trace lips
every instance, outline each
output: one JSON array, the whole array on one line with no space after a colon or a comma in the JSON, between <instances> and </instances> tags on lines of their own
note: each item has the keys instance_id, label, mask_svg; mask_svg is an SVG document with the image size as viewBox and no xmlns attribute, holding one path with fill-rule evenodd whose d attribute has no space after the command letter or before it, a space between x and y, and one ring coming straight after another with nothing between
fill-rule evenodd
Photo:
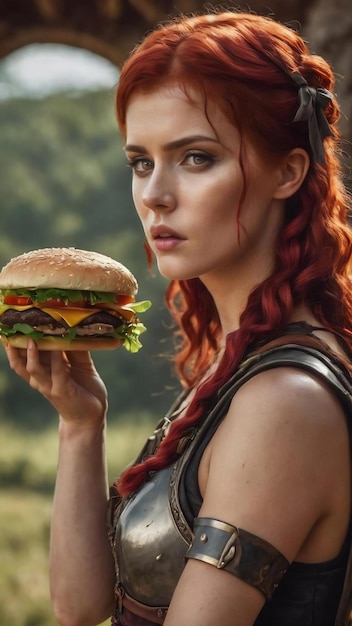
<instances>
[{"instance_id":1,"label":"lips","mask_svg":"<svg viewBox=\"0 0 352 626\"><path fill-rule=\"evenodd\" d=\"M150 233L153 240L160 239L176 239L180 240L183 239L177 232L172 229L171 229L164 225L152 225L150 229Z\"/></svg>"},{"instance_id":2,"label":"lips","mask_svg":"<svg viewBox=\"0 0 352 626\"><path fill-rule=\"evenodd\" d=\"M164 253L171 252L179 247L181 243L185 240L180 234L165 225L152 225L150 229L150 234L153 248L155 252Z\"/></svg>"}]
</instances>

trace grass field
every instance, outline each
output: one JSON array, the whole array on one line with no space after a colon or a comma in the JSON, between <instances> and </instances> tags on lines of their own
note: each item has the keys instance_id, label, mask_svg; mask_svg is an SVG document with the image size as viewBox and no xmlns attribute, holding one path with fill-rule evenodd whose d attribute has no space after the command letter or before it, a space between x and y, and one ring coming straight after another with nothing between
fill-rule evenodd
<instances>
[{"instance_id":1,"label":"grass field","mask_svg":"<svg viewBox=\"0 0 352 626\"><path fill-rule=\"evenodd\" d=\"M53 626L57 624L52 614L49 597L48 580L48 552L50 525L51 503L56 470L57 448L57 430L52 429L41 432L29 433L0 425L1 450L0 459L0 626ZM129 423L126 418L119 426L109 427L107 447L109 473L110 479L119 474L122 468L131 461L152 429L151 423L146 416L138 416L138 423Z\"/></svg>"}]
</instances>

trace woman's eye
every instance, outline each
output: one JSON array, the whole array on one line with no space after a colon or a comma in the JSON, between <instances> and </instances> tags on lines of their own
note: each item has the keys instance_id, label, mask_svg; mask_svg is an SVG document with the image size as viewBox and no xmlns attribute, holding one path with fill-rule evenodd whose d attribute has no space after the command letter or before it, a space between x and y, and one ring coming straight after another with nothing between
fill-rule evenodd
<instances>
[{"instance_id":1,"label":"woman's eye","mask_svg":"<svg viewBox=\"0 0 352 626\"><path fill-rule=\"evenodd\" d=\"M134 158L130 159L128 163L134 172L139 173L145 173L151 170L153 166L153 165L150 159L140 157L136 158Z\"/></svg>"},{"instance_id":2,"label":"woman's eye","mask_svg":"<svg viewBox=\"0 0 352 626\"><path fill-rule=\"evenodd\" d=\"M186 154L185 161L186 165L189 165L195 167L200 167L209 164L214 160L210 155L203 153L198 152L194 152L187 155Z\"/></svg>"}]
</instances>

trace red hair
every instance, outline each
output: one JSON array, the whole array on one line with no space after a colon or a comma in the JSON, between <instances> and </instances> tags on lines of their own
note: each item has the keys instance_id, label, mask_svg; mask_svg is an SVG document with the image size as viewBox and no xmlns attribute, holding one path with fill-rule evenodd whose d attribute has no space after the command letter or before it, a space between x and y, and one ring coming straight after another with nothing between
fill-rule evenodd
<instances>
[{"instance_id":1,"label":"red hair","mask_svg":"<svg viewBox=\"0 0 352 626\"><path fill-rule=\"evenodd\" d=\"M290 74L296 72L303 76L311 87L333 90L334 78L331 68L321 57L311 54L300 36L289 28L271 19L248 13L224 11L189 17L181 17L157 28L134 50L122 69L116 98L117 116L121 131L125 133L126 112L131 95L137 91L148 92L167 84L179 84L189 96L191 88L199 89L206 99L214 99L240 131L243 145L247 136L267 158L276 159L299 146L311 154L307 125L303 122L292 122L298 107L298 89ZM347 222L348 204L340 170L338 141L340 137L335 125L339 115L338 105L333 99L325 111L333 135L324 140L325 164L311 163L306 179L297 193L286 202L286 218L276 244L275 268L270 276L250 293L246 307L241 316L239 329L227 336L225 352L215 374L199 387L183 419L175 421L154 457L125 471L116 485L122 495L132 492L146 479L150 471L160 470L174 460L179 439L188 428L199 421L212 397L238 365L247 349L265 336L284 329L295 306L304 303L324 327L342 335L352 348L352 300L349 270L351 255L351 234ZM199 279L171 282L166 292L166 303L176 324L177 350L174 359L179 376L186 387L193 386L213 361L220 344L221 330L218 314L211 295ZM246 162L242 160L242 171L246 182Z\"/></svg>"}]
</instances>

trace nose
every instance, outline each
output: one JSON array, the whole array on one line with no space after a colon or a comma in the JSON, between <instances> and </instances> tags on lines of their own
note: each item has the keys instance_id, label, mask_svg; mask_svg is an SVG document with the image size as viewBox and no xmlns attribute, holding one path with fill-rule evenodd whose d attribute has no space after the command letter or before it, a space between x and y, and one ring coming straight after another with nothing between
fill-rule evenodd
<instances>
[{"instance_id":1,"label":"nose","mask_svg":"<svg viewBox=\"0 0 352 626\"><path fill-rule=\"evenodd\" d=\"M168 211L173 210L176 205L176 195L173 181L171 180L171 176L163 169L157 170L159 169L154 168L147 180L146 184L143 190L142 197L143 204L148 208L155 211L159 210Z\"/></svg>"}]
</instances>

